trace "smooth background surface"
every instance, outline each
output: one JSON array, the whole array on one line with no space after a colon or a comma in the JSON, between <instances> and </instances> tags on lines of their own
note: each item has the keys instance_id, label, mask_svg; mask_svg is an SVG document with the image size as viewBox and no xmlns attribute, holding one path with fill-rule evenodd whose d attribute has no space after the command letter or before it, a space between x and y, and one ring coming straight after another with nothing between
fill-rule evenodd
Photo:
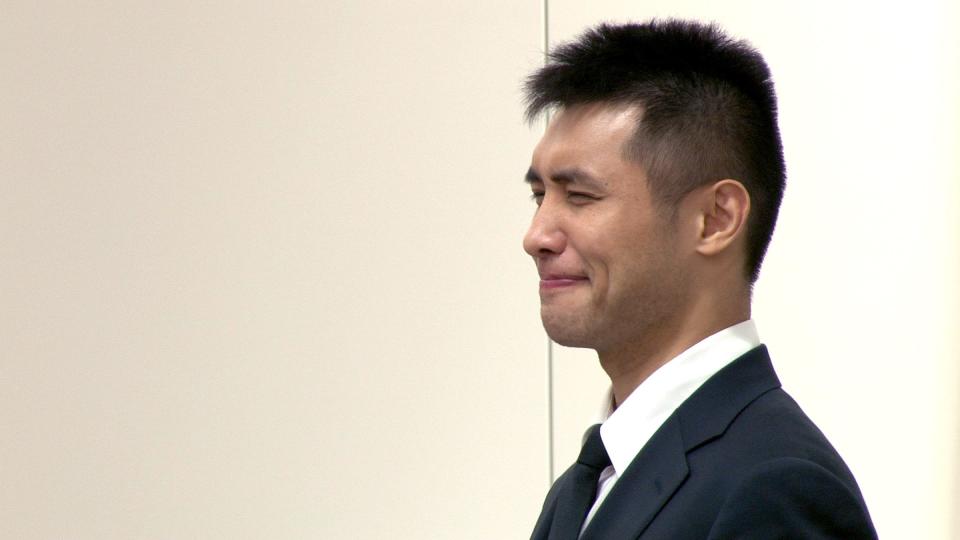
<instances>
[{"instance_id":1,"label":"smooth background surface","mask_svg":"<svg viewBox=\"0 0 960 540\"><path fill-rule=\"evenodd\" d=\"M956 509L960 503L960 332L960 216L960 105L960 15L948 2L924 1L907 4L808 2L801 4L753 1L595 1L550 0L550 41L564 41L596 22L676 16L718 21L733 34L746 37L765 54L777 84L788 170L788 185L778 227L754 294L754 317L785 387L829 437L857 476L881 538L960 538ZM576 458L583 427L596 419L607 382L592 352L555 347L556 468L559 472Z\"/></svg>"},{"instance_id":2,"label":"smooth background surface","mask_svg":"<svg viewBox=\"0 0 960 540\"><path fill-rule=\"evenodd\" d=\"M531 209L521 177L538 134L522 121L518 81L541 60L540 5L509 2L375 4L345 1L314 3L5 3L0 10L2 98L0 246L0 538L86 539L235 538L512 538L532 527L549 479L544 364L546 341L538 320L536 282L519 244Z\"/></svg>"},{"instance_id":3,"label":"smooth background surface","mask_svg":"<svg viewBox=\"0 0 960 540\"><path fill-rule=\"evenodd\" d=\"M591 354L548 346L537 317L536 275L519 244L532 209L521 178L543 125L523 125L518 82L542 60L543 39L565 40L596 21L672 14L717 20L764 51L778 81L790 181L779 228L756 293L756 317L786 386L830 436L858 475L883 538L957 537L958 414L960 193L957 158L960 84L956 9L929 0L887 9L864 3L792 7L756 2L551 2L538 2L272 3L4 3L0 8L0 306L0 538L522 538L529 535L554 468L565 468L599 408L606 381Z\"/></svg>"}]
</instances>

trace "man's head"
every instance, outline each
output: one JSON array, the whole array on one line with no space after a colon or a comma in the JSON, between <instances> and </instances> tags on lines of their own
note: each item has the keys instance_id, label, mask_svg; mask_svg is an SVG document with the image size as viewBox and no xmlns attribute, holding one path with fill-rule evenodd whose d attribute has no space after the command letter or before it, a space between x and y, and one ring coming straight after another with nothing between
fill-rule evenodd
<instances>
[{"instance_id":1,"label":"man's head","mask_svg":"<svg viewBox=\"0 0 960 540\"><path fill-rule=\"evenodd\" d=\"M769 73L760 55L744 43L731 40L714 27L677 21L617 26L603 25L554 50L549 62L527 81L528 118L552 108L558 111L537 148L527 177L539 206L523 246L536 260L541 276L542 315L549 334L561 344L598 348L619 346L632 335L648 335L659 326L684 324L680 320L697 302L705 280L734 283L745 292L755 279L773 229L784 186L784 165L776 120L775 99Z\"/></svg>"},{"instance_id":2,"label":"man's head","mask_svg":"<svg viewBox=\"0 0 960 540\"><path fill-rule=\"evenodd\" d=\"M624 153L643 167L658 206L669 210L694 188L726 178L739 180L751 195L751 212L744 272L751 282L755 281L773 231L785 183L785 170L776 114L776 99L769 71L760 54L743 41L732 40L715 26L676 20L616 26L604 24L553 50L550 62L527 79L527 116L531 119L548 109L587 104L631 105L641 111L632 137Z\"/></svg>"}]
</instances>

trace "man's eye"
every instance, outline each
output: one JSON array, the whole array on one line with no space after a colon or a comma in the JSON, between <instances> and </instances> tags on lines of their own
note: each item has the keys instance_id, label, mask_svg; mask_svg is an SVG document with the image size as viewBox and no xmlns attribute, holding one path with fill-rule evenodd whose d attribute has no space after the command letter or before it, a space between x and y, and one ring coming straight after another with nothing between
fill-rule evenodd
<instances>
[{"instance_id":1,"label":"man's eye","mask_svg":"<svg viewBox=\"0 0 960 540\"><path fill-rule=\"evenodd\" d=\"M543 192L533 192L530 197L539 207L541 205L543 200L544 194Z\"/></svg>"},{"instance_id":2,"label":"man's eye","mask_svg":"<svg viewBox=\"0 0 960 540\"><path fill-rule=\"evenodd\" d=\"M587 202L596 200L596 197L586 193L576 192L568 192L567 197L571 200L578 203L583 202Z\"/></svg>"}]
</instances>

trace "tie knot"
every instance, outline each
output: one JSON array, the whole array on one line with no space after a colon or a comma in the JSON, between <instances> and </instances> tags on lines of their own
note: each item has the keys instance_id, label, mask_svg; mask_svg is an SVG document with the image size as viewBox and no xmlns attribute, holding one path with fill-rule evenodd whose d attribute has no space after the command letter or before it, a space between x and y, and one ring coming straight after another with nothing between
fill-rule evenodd
<instances>
[{"instance_id":1,"label":"tie knot","mask_svg":"<svg viewBox=\"0 0 960 540\"><path fill-rule=\"evenodd\" d=\"M612 464L603 443L600 432L601 424L597 424L589 428L586 439L579 456L576 462L598 470L600 470Z\"/></svg>"}]
</instances>

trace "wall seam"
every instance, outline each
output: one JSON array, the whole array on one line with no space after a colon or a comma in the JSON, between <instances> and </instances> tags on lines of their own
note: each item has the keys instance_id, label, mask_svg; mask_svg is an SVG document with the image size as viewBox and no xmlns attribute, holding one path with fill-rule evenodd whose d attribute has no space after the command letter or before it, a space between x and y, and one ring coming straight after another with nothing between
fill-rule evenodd
<instances>
[{"instance_id":1,"label":"wall seam","mask_svg":"<svg viewBox=\"0 0 960 540\"><path fill-rule=\"evenodd\" d=\"M555 479L555 421L553 343L551 339L547 336L547 389L547 427L548 479L551 486ZM549 0L541 0L543 63L547 64L549 47ZM544 116L544 131L549 124L549 114Z\"/></svg>"}]
</instances>

